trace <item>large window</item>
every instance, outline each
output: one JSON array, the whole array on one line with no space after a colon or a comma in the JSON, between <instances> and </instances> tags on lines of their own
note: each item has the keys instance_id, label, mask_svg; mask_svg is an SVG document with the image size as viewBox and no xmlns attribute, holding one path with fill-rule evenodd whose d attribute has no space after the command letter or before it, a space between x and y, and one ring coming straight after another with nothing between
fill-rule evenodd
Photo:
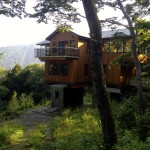
<instances>
[{"instance_id":1,"label":"large window","mask_svg":"<svg viewBox=\"0 0 150 150\"><path fill-rule=\"evenodd\" d=\"M53 49L53 53L57 53L57 42L55 40L53 43L53 48L52 51Z\"/></svg>"},{"instance_id":2,"label":"large window","mask_svg":"<svg viewBox=\"0 0 150 150\"><path fill-rule=\"evenodd\" d=\"M68 47L68 43L69 45L68 41L59 41L58 43L59 49L60 50L58 50L60 55L63 55L65 52L65 47Z\"/></svg>"},{"instance_id":3,"label":"large window","mask_svg":"<svg viewBox=\"0 0 150 150\"><path fill-rule=\"evenodd\" d=\"M68 74L68 65L66 64L61 64L53 63L55 64L50 64L49 67L49 74L52 75L58 75L67 76Z\"/></svg>"}]
</instances>

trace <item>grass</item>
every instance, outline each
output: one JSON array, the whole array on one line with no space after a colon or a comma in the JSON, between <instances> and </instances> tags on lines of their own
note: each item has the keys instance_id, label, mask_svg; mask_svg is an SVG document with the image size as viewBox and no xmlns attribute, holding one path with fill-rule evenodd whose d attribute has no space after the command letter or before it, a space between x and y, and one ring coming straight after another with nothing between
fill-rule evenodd
<instances>
[{"instance_id":1,"label":"grass","mask_svg":"<svg viewBox=\"0 0 150 150\"><path fill-rule=\"evenodd\" d=\"M71 150L75 149L92 150L96 150L103 145L99 144L102 143L101 130L101 128L99 128L100 124L99 120L98 119L98 114L96 110L87 108L88 109L78 109L73 111L69 110L68 109L64 111L62 117L56 117L52 125L53 137L55 142L54 145L55 145L55 149L62 150L66 150L64 149Z\"/></svg>"},{"instance_id":2,"label":"grass","mask_svg":"<svg viewBox=\"0 0 150 150\"><path fill-rule=\"evenodd\" d=\"M65 109L61 116L56 117L51 124L40 124L33 129L28 134L26 133L27 129L21 125L20 126L17 122L12 124L8 123L4 123L4 124L0 126L0 150L8 150L15 145L17 145L17 150L103 150L103 142L101 124L100 125L97 109L86 107L87 108L82 108L74 110ZM115 150L149 150L150 144L150 137L147 138L145 142L141 142L138 137L136 133L132 130L123 130L118 127L118 143L115 147ZM112 105L115 105L116 110L117 108L117 103ZM50 130L50 132L47 131Z\"/></svg>"},{"instance_id":3,"label":"grass","mask_svg":"<svg viewBox=\"0 0 150 150\"><path fill-rule=\"evenodd\" d=\"M0 149L3 150L8 149L10 145L14 145L19 143L21 139L24 135L25 127L21 125L20 125L17 123L7 123L9 122L2 124L0 127Z\"/></svg>"},{"instance_id":4,"label":"grass","mask_svg":"<svg viewBox=\"0 0 150 150\"><path fill-rule=\"evenodd\" d=\"M99 120L98 110L89 106L87 107L73 110L67 109L64 110L61 116L56 117L51 124L41 124L37 125L34 129L27 133L28 129L23 126L16 123L11 124L9 123L4 123L0 125L0 150L9 150L12 146L17 145L17 150L104 150L103 143L103 138L101 124ZM128 124L127 123L126 119L128 119L130 123L134 121L131 114L136 113L135 108L137 108L136 103L136 96L131 99L125 100L121 103L119 103L112 101L112 107L113 113L115 117L117 127L118 137L118 144L113 148L116 150L150 150L150 135L143 143L140 139L136 131L136 126L133 124ZM91 103L91 96L90 92L85 92L84 100L87 104ZM46 106L49 105L49 100L45 99L42 103L42 106ZM150 120L146 118L146 121Z\"/></svg>"}]
</instances>

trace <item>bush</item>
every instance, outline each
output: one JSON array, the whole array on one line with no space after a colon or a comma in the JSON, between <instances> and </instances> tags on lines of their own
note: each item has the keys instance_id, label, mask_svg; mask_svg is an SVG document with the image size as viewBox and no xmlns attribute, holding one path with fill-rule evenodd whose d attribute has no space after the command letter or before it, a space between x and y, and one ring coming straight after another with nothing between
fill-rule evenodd
<instances>
[{"instance_id":1,"label":"bush","mask_svg":"<svg viewBox=\"0 0 150 150\"><path fill-rule=\"evenodd\" d=\"M123 129L131 129L135 128L136 124L136 114L138 110L137 101L136 103L137 97L135 96L131 96L133 97L130 97L126 99L123 100L120 104L120 108L118 112L118 115L117 115L119 123L119 127Z\"/></svg>"},{"instance_id":2,"label":"bush","mask_svg":"<svg viewBox=\"0 0 150 150\"><path fill-rule=\"evenodd\" d=\"M14 92L8 104L8 107L7 108L8 112L15 112L19 110L19 103L17 98L17 94L18 93Z\"/></svg>"},{"instance_id":3,"label":"bush","mask_svg":"<svg viewBox=\"0 0 150 150\"><path fill-rule=\"evenodd\" d=\"M34 101L31 93L28 95L27 95L23 93L19 96L20 109L19 107L20 110L25 110L29 108L32 108L34 105Z\"/></svg>"},{"instance_id":4,"label":"bush","mask_svg":"<svg viewBox=\"0 0 150 150\"><path fill-rule=\"evenodd\" d=\"M15 123L15 124L6 123L0 126L0 149L3 150L8 149L8 148L11 144L18 143L21 139L21 138L24 134L24 127L21 125Z\"/></svg>"},{"instance_id":5,"label":"bush","mask_svg":"<svg viewBox=\"0 0 150 150\"><path fill-rule=\"evenodd\" d=\"M42 148L45 143L44 142L44 137L45 139L47 126L46 124L41 124L39 125L32 131L31 132L27 140L28 146L29 147L31 148L29 149L44 149Z\"/></svg>"}]
</instances>

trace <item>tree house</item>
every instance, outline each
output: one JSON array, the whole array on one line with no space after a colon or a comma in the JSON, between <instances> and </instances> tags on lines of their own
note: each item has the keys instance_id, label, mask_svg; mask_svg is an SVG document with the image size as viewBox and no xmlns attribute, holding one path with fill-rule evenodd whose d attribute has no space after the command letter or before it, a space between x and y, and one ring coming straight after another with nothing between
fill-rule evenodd
<instances>
[{"instance_id":1,"label":"tree house","mask_svg":"<svg viewBox=\"0 0 150 150\"><path fill-rule=\"evenodd\" d=\"M64 97L59 104L63 106L77 105L81 105L83 103L83 99L82 95L83 87L87 85L92 85L91 73L90 52L90 38L86 36L83 36L72 31L58 32L60 31L56 30L50 34L46 39L46 40L41 42L37 44L38 48L36 48L35 52L35 56L41 60L45 62L45 82L49 85L53 87L54 91L52 95L55 102L59 101L59 97ZM113 39L114 35L116 31L104 31L102 39L103 43L104 50L103 55L103 60L104 70L107 86L119 87L126 82L126 76L121 65L116 65L112 67L109 67L109 63L115 58L129 50L127 46L129 43L130 37L129 30L123 29L116 32L118 33L122 33L126 35L125 40L119 41L121 43L115 45L112 41L117 39ZM122 34L120 34L119 39L123 38ZM58 90L61 89L62 92Z\"/></svg>"}]
</instances>

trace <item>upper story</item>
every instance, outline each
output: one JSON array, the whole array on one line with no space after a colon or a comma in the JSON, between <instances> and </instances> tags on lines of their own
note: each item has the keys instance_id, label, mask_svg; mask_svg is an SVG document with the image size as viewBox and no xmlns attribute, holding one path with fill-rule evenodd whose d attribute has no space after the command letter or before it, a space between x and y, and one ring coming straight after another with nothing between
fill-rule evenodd
<instances>
[{"instance_id":1,"label":"upper story","mask_svg":"<svg viewBox=\"0 0 150 150\"><path fill-rule=\"evenodd\" d=\"M57 58L57 59L68 58L77 59L80 57L81 51L81 47L85 46L84 47L84 52L82 53L90 53L90 38L86 35L87 36L83 36L72 31L58 32L60 31L56 30L50 34L45 40L37 44L38 46L36 49L35 56L39 58L44 61L48 59L52 59ZM104 54L110 54L109 57L112 53L115 55L114 53L123 53L129 51L130 47L130 41L131 37L129 31L126 29L119 29L121 30L109 31L103 31L102 34L102 40L104 52Z\"/></svg>"}]
</instances>

